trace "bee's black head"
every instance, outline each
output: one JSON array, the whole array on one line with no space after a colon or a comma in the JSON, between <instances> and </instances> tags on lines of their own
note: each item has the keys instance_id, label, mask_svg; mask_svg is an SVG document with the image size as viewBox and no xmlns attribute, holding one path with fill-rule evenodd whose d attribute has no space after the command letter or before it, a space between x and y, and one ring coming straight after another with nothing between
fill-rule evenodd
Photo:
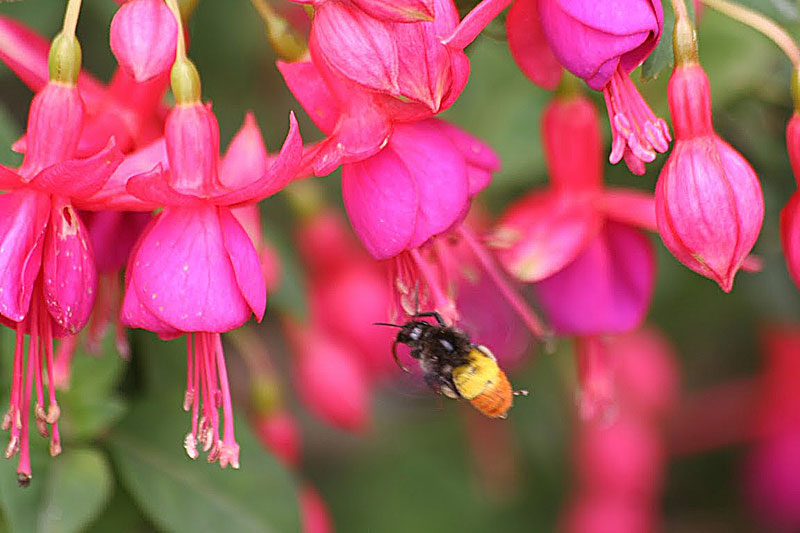
<instances>
[{"instance_id":1,"label":"bee's black head","mask_svg":"<svg viewBox=\"0 0 800 533\"><path fill-rule=\"evenodd\" d=\"M431 331L435 329L439 329L439 327L424 321L411 321L402 326L396 337L396 343L406 344L413 349L417 347L429 336Z\"/></svg>"}]
</instances>

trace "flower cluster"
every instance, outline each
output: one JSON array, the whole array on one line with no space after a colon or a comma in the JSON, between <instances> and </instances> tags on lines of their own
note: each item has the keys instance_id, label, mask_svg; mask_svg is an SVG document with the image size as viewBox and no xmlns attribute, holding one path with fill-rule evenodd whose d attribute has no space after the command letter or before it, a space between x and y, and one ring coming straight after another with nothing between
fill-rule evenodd
<instances>
[{"instance_id":1,"label":"flower cluster","mask_svg":"<svg viewBox=\"0 0 800 533\"><path fill-rule=\"evenodd\" d=\"M11 433L5 456L19 455L19 483L30 481L29 424L50 440L51 455L61 451L55 386L68 386L70 361L87 323L86 343L96 347L108 323L115 323L118 352L129 354L124 327L150 330L163 339L186 338L187 382L183 407L191 416L183 443L187 454L239 468L239 453L222 334L264 317L267 294L276 284L280 265L263 235L258 203L296 181L341 170L341 196L359 247L336 212L294 192L299 214L295 242L306 273L310 311L306 320L286 314L281 322L293 352L297 389L308 409L340 429L363 430L370 421L370 395L376 384L391 375L392 330L370 327L373 321L404 323L424 312L437 312L446 325L465 329L493 348L502 364L514 363L533 337L548 342L552 334L575 338L580 412L584 419L623 420L613 434L585 427L587 447L644 441L644 460L660 462L660 451L648 448L651 413L631 414L625 372L650 372L618 357L628 342L659 353L651 337L630 337L647 315L656 284L656 259L649 232L657 232L670 252L687 267L731 291L736 273L758 263L750 256L765 213L760 182L747 161L712 129L709 80L700 64L692 21L677 9L674 40L675 62L667 97L675 140L653 193L604 184L602 124L593 101L583 94L580 81L604 95L611 131L610 163L622 161L638 176L674 141L669 126L653 113L630 77L663 39L664 14L660 0L515 0L506 17L509 48L520 68L532 81L554 92L540 126L550 181L510 205L494 223L471 206L502 166L492 147L438 116L457 102L471 74L466 48L511 0L484 0L462 19L453 0L294 0L312 12L306 43L297 31L270 34L271 43L286 56L276 64L289 89L324 137L304 146L294 114L279 152L267 152L255 116L250 113L221 157L219 125L210 103L203 102L201 76L187 54L187 33L177 0L123 1L110 26L110 47L120 66L107 86L81 70L81 51L75 32L78 11L70 0L63 29L50 43L12 20L0 18L0 56L34 91L25 135L13 147L25 155L21 167L0 169L0 321L17 332L9 408L2 425ZM300 441L292 414L271 404L254 417L265 442L291 464L297 460ZM800 285L800 197L796 193L781 215L781 232L791 274ZM795 114L786 130L792 164L800 174L800 115ZM669 403L671 382L657 399L638 389L636 403ZM530 288L545 318L540 320L520 290ZM164 104L170 87L175 105Z\"/></svg>"}]
</instances>

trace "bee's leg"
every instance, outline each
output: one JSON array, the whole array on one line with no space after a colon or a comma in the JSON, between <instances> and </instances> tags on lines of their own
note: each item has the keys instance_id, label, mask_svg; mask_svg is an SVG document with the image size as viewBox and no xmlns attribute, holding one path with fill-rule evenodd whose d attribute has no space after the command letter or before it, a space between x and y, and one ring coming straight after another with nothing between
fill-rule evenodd
<instances>
[{"instance_id":1,"label":"bee's leg","mask_svg":"<svg viewBox=\"0 0 800 533\"><path fill-rule=\"evenodd\" d=\"M394 360L398 367L402 369L402 370L407 373L411 373L410 372L400 361L397 352L396 348L399 343L395 341L392 346L392 352Z\"/></svg>"},{"instance_id":2,"label":"bee's leg","mask_svg":"<svg viewBox=\"0 0 800 533\"><path fill-rule=\"evenodd\" d=\"M414 317L415 318L434 317L437 321L440 326L445 327L447 326L438 312L434 311L430 312L417 313Z\"/></svg>"}]
</instances>

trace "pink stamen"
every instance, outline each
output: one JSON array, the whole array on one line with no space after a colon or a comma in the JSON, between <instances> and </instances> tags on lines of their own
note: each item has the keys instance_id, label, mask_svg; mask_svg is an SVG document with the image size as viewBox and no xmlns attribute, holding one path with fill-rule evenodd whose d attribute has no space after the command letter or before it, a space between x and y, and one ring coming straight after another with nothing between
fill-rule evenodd
<instances>
[{"instance_id":1,"label":"pink stamen","mask_svg":"<svg viewBox=\"0 0 800 533\"><path fill-rule=\"evenodd\" d=\"M419 249L412 249L409 253L422 279L433 297L433 305L435 310L438 311L446 322L453 323L458 320L458 314L455 303L452 299L446 296L440 280L435 274L426 260L421 255Z\"/></svg>"},{"instance_id":2,"label":"pink stamen","mask_svg":"<svg viewBox=\"0 0 800 533\"><path fill-rule=\"evenodd\" d=\"M666 152L672 139L665 121L655 116L627 74L617 69L603 92L612 129L612 149L608 160L614 165L624 158L631 171L636 174L644 174L644 163L654 161L657 152L662 153Z\"/></svg>"},{"instance_id":3,"label":"pink stamen","mask_svg":"<svg viewBox=\"0 0 800 533\"><path fill-rule=\"evenodd\" d=\"M64 390L68 389L71 375L71 364L79 342L79 335L75 335L62 338L56 351L54 366L54 375L52 383L60 389Z\"/></svg>"},{"instance_id":4,"label":"pink stamen","mask_svg":"<svg viewBox=\"0 0 800 533\"><path fill-rule=\"evenodd\" d=\"M504 297L521 318L534 335L540 338L548 339L551 334L534 312L515 290L508 283L487 251L463 224L458 231L480 264Z\"/></svg>"},{"instance_id":5,"label":"pink stamen","mask_svg":"<svg viewBox=\"0 0 800 533\"><path fill-rule=\"evenodd\" d=\"M29 420L30 400L33 384L33 376L34 366L31 358L30 345L32 341L29 345L29 352L27 360L25 386L23 394L24 401L22 402L21 411L22 426L20 432L20 457L17 470L18 480L18 484L23 487L28 485L32 476L32 472L30 460L29 441ZM31 328L31 333L34 329L34 324L30 324Z\"/></svg>"},{"instance_id":6,"label":"pink stamen","mask_svg":"<svg viewBox=\"0 0 800 533\"><path fill-rule=\"evenodd\" d=\"M222 405L224 420L223 442L221 443L219 459L221 468L225 468L229 464L235 469L239 469L239 445L235 442L233 412L226 367L220 335L215 333L216 349L216 357L219 370L220 385L222 393Z\"/></svg>"}]
</instances>

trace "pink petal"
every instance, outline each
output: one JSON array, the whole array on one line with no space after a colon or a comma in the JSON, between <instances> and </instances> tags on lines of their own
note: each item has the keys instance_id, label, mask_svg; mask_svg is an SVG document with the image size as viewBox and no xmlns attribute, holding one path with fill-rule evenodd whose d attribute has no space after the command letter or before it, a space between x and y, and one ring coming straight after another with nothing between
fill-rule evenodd
<instances>
[{"instance_id":1,"label":"pink petal","mask_svg":"<svg viewBox=\"0 0 800 533\"><path fill-rule=\"evenodd\" d=\"M580 95L569 98L555 98L547 105L542 121L542 133L545 156L550 174L550 180L554 187L579 192L600 190L603 182L603 144L597 109L593 102L586 97Z\"/></svg>"},{"instance_id":2,"label":"pink petal","mask_svg":"<svg viewBox=\"0 0 800 533\"><path fill-rule=\"evenodd\" d=\"M499 158L489 145L451 124L441 120L433 120L437 126L457 148L467 163L469 183L469 196L473 197L489 185L493 173L499 171L502 165Z\"/></svg>"},{"instance_id":3,"label":"pink petal","mask_svg":"<svg viewBox=\"0 0 800 533\"><path fill-rule=\"evenodd\" d=\"M96 297L97 287L97 276L93 253L87 231L74 208L60 196L55 196L52 202L49 225L45 245L43 260L43 291L49 314L58 325L70 334L77 334L88 321Z\"/></svg>"},{"instance_id":4,"label":"pink petal","mask_svg":"<svg viewBox=\"0 0 800 533\"><path fill-rule=\"evenodd\" d=\"M359 9L342 2L327 2L316 9L312 29L314 40L322 56L334 70L344 77L371 89L397 95L400 91L398 83L398 51L387 24L369 16Z\"/></svg>"},{"instance_id":5,"label":"pink petal","mask_svg":"<svg viewBox=\"0 0 800 533\"><path fill-rule=\"evenodd\" d=\"M797 286L800 287L800 195L796 191L781 212L780 217L780 233L782 246L788 271Z\"/></svg>"},{"instance_id":6,"label":"pink petal","mask_svg":"<svg viewBox=\"0 0 800 533\"><path fill-rule=\"evenodd\" d=\"M267 171L269 163L269 157L265 148L263 137L252 112L248 112L245 117L243 125L232 140L225 155L220 163L219 178L222 185L227 188L234 189L247 185L260 178Z\"/></svg>"},{"instance_id":7,"label":"pink petal","mask_svg":"<svg viewBox=\"0 0 800 533\"><path fill-rule=\"evenodd\" d=\"M223 332L240 326L250 317L251 311L241 292L224 241L217 207L174 208L166 207L143 234L138 247L129 264L130 285L128 292L135 290L139 301L154 317L178 330L185 331ZM135 316L129 316L125 319L136 328L145 325L134 322ZM128 308L133 308L133 300Z\"/></svg>"},{"instance_id":8,"label":"pink petal","mask_svg":"<svg viewBox=\"0 0 800 533\"><path fill-rule=\"evenodd\" d=\"M116 274L124 268L130 253L144 228L148 225L152 217L149 213L141 213L122 211L107 211L89 212L85 211L79 214L87 229L95 258L98 274Z\"/></svg>"},{"instance_id":9,"label":"pink petal","mask_svg":"<svg viewBox=\"0 0 800 533\"><path fill-rule=\"evenodd\" d=\"M288 63L281 61L276 62L277 66L283 77L289 89L302 106L316 126L327 135L331 134L335 128L341 113L337 102L320 73L311 60Z\"/></svg>"},{"instance_id":10,"label":"pink petal","mask_svg":"<svg viewBox=\"0 0 800 533\"><path fill-rule=\"evenodd\" d=\"M194 206L208 204L202 198L193 195L180 193L171 186L165 174L159 164L155 169L132 177L128 180L126 187L128 193L147 205L160 206Z\"/></svg>"},{"instance_id":11,"label":"pink petal","mask_svg":"<svg viewBox=\"0 0 800 533\"><path fill-rule=\"evenodd\" d=\"M225 246L241 292L259 323L265 313L266 299L266 290L265 281L260 260L253 243L247 233L227 208L220 208L219 212L221 228Z\"/></svg>"},{"instance_id":12,"label":"pink petal","mask_svg":"<svg viewBox=\"0 0 800 533\"><path fill-rule=\"evenodd\" d=\"M654 197L651 193L630 189L612 187L604 189L602 203L602 209L608 218L625 224L634 226L648 231L657 232Z\"/></svg>"},{"instance_id":13,"label":"pink petal","mask_svg":"<svg viewBox=\"0 0 800 533\"><path fill-rule=\"evenodd\" d=\"M109 179L122 162L124 156L115 145L112 137L105 149L88 159L74 159L55 164L41 171L31 180L31 184L39 189L63 196L70 197L89 197L97 193Z\"/></svg>"},{"instance_id":14,"label":"pink petal","mask_svg":"<svg viewBox=\"0 0 800 533\"><path fill-rule=\"evenodd\" d=\"M25 190L0 195L0 270L0 314L13 321L22 321L28 313L34 283L40 271L44 236L47 225L50 205L48 196L34 191Z\"/></svg>"},{"instance_id":15,"label":"pink petal","mask_svg":"<svg viewBox=\"0 0 800 533\"><path fill-rule=\"evenodd\" d=\"M509 49L515 61L524 74L536 84L548 90L555 90L562 76L563 68L552 52L541 27L538 14L538 0L516 0L509 10L506 20L506 26Z\"/></svg>"},{"instance_id":16,"label":"pink petal","mask_svg":"<svg viewBox=\"0 0 800 533\"><path fill-rule=\"evenodd\" d=\"M466 162L457 148L433 121L426 121L417 123L396 126L387 149L392 150L400 159L416 183L418 198L418 209L414 234L409 244L410 247L417 247L451 227L468 209L468 182Z\"/></svg>"},{"instance_id":17,"label":"pink petal","mask_svg":"<svg viewBox=\"0 0 800 533\"><path fill-rule=\"evenodd\" d=\"M355 232L369 253L377 259L386 259L396 255L405 249L414 234L416 217L419 205L416 181L412 177L401 159L391 150L384 150L361 162L343 165L342 172L342 191L344 203L351 223Z\"/></svg>"},{"instance_id":18,"label":"pink petal","mask_svg":"<svg viewBox=\"0 0 800 533\"><path fill-rule=\"evenodd\" d=\"M601 3L594 0L542 0L558 5L563 12L577 21L592 28L615 35L626 35L646 31L658 31L659 25L663 18L663 10L660 0L605 0Z\"/></svg>"},{"instance_id":19,"label":"pink petal","mask_svg":"<svg viewBox=\"0 0 800 533\"><path fill-rule=\"evenodd\" d=\"M444 42L447 46L458 50L462 50L473 41L488 24L504 9L510 4L512 0L483 0L464 18L455 30L453 34L447 37Z\"/></svg>"},{"instance_id":20,"label":"pink petal","mask_svg":"<svg viewBox=\"0 0 800 533\"><path fill-rule=\"evenodd\" d=\"M655 257L652 245L647 236L638 230L609 220L601 232L575 260L556 274L535 284L534 290L555 331L567 335L588 335L626 332L637 327L646 315L652 295L655 279Z\"/></svg>"},{"instance_id":21,"label":"pink petal","mask_svg":"<svg viewBox=\"0 0 800 533\"><path fill-rule=\"evenodd\" d=\"M512 205L498 223L490 244L496 251L497 257L507 270L521 281L536 282L556 274L572 262L596 236L602 227L603 219L593 204L593 198L588 196L579 197L572 194L559 194L553 190L534 193Z\"/></svg>"},{"instance_id":22,"label":"pink petal","mask_svg":"<svg viewBox=\"0 0 800 533\"><path fill-rule=\"evenodd\" d=\"M396 24L392 26L392 34L398 50L399 70L398 82L401 94L404 98L424 104L429 114L440 112L443 98L449 93L452 82L451 51L441 43L436 33L436 27L433 22L410 24Z\"/></svg>"},{"instance_id":23,"label":"pink petal","mask_svg":"<svg viewBox=\"0 0 800 533\"><path fill-rule=\"evenodd\" d=\"M433 3L433 0L353 0L351 1L371 16L385 21L402 22L410 22L429 21L433 20L435 15Z\"/></svg>"},{"instance_id":24,"label":"pink petal","mask_svg":"<svg viewBox=\"0 0 800 533\"><path fill-rule=\"evenodd\" d=\"M14 189L24 185L25 183L22 179L16 172L1 165L0 166L0 190L4 190L6 191Z\"/></svg>"},{"instance_id":25,"label":"pink petal","mask_svg":"<svg viewBox=\"0 0 800 533\"><path fill-rule=\"evenodd\" d=\"M147 203L127 193L126 184L131 177L141 174L154 172L159 168L168 170L168 163L165 140L161 138L147 146L127 155L110 177L101 190L90 197L85 199L73 199L73 204L82 209L107 209L149 211L159 206L160 204Z\"/></svg>"},{"instance_id":26,"label":"pink petal","mask_svg":"<svg viewBox=\"0 0 800 533\"><path fill-rule=\"evenodd\" d=\"M170 171L169 178L171 186L179 191L191 194L210 194L213 188L218 185L219 143L219 128L217 119L209 104L196 103L198 104L176 106L170 112L165 123L165 138Z\"/></svg>"},{"instance_id":27,"label":"pink petal","mask_svg":"<svg viewBox=\"0 0 800 533\"><path fill-rule=\"evenodd\" d=\"M270 159L270 166L262 176L255 181L234 191L214 196L212 201L219 205L232 205L256 202L274 194L287 185L296 175L299 168L303 147L298 125L293 112L289 116L290 127L283 145L278 155Z\"/></svg>"},{"instance_id":28,"label":"pink petal","mask_svg":"<svg viewBox=\"0 0 800 533\"><path fill-rule=\"evenodd\" d=\"M177 36L177 24L171 11L162 0L132 0L119 8L112 20L110 28L110 47L121 67L125 69L139 82L143 82L169 70L175 60Z\"/></svg>"}]
</instances>

